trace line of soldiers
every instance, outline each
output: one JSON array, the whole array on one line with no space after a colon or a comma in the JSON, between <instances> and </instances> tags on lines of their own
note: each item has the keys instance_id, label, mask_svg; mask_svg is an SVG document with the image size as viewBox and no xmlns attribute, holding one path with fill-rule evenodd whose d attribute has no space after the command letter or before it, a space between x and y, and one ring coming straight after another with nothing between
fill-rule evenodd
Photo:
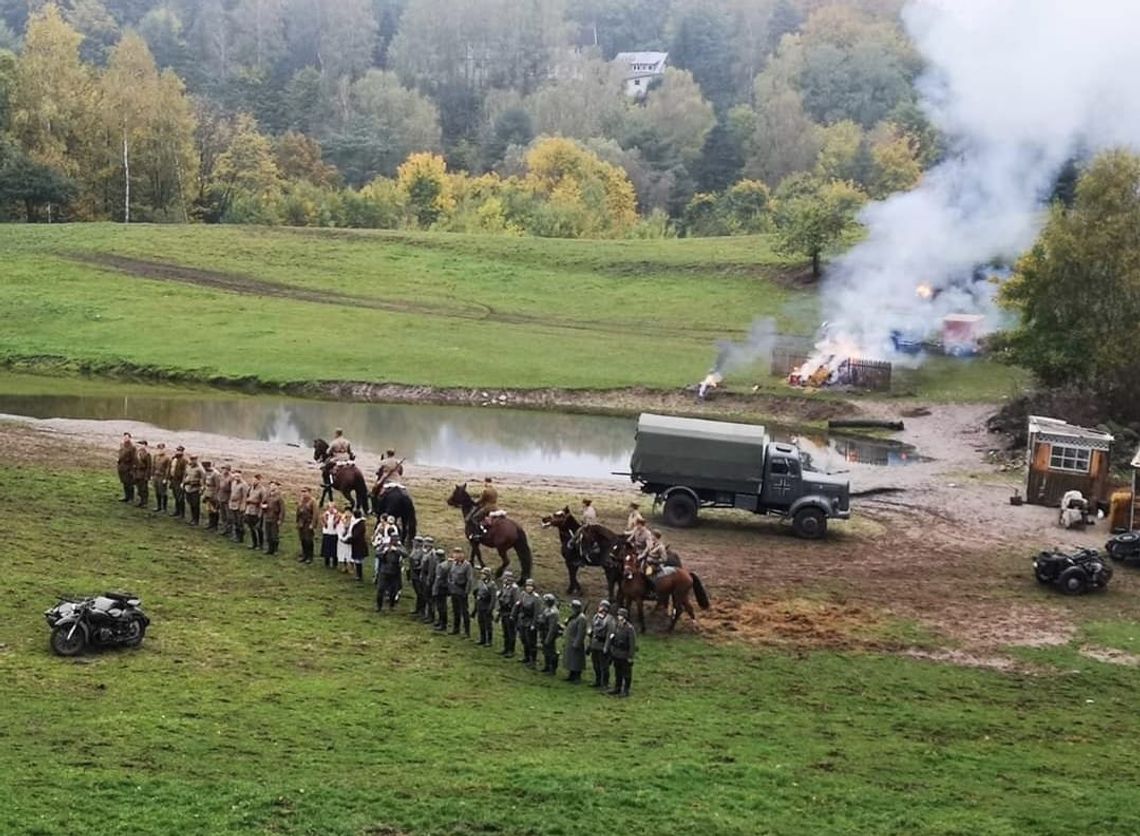
<instances>
[{"instance_id":1,"label":"line of soldiers","mask_svg":"<svg viewBox=\"0 0 1140 836\"><path fill-rule=\"evenodd\" d=\"M410 552L403 549L401 533L394 517L378 520L373 543L377 610L382 611L386 601L393 610L400 598L401 574L409 579L416 597L412 616L444 632L470 637L470 621L475 618L479 633L478 646L492 647L495 622L502 625L503 645L499 655L512 659L521 643L523 665L536 670L539 649L543 652L544 674L556 675L561 658L569 682L580 683L587 659L593 663L594 687L613 695L629 696L638 637L624 607L612 616L610 602L602 600L592 617L586 618L581 600L571 601L571 616L563 622L556 597L551 592L539 597L533 579L525 579L521 588L510 571L503 572L501 585L496 584L489 568L481 569L478 579L464 549L452 548L450 555L429 537L415 535ZM123 501L147 507L150 487L155 491L155 512L167 512L171 493L176 504L171 516L185 519L188 509L190 526L200 526L202 503L206 506L207 528L242 544L246 530L251 535L249 548L276 555L286 508L279 483L256 474L247 483L241 471L227 464L218 469L178 445L172 455L161 442L152 455L147 440L134 441L129 432L124 434L116 465L123 488ZM295 516L304 563L312 563L316 527L320 525L318 506L308 487L303 487ZM357 578L361 579L360 557L365 547L363 518L357 524L360 543L352 546ZM560 654L559 638L566 637Z\"/></svg>"},{"instance_id":2,"label":"line of soldiers","mask_svg":"<svg viewBox=\"0 0 1140 836\"><path fill-rule=\"evenodd\" d=\"M478 580L463 548L453 548L450 553L436 547L433 537L417 535L403 563L416 597L412 615L440 632L448 631L450 603L451 634L470 636L470 618L475 617L479 633L478 646L492 647L495 622L502 626L502 657L513 658L520 643L522 647L521 664L536 670L539 650L543 656L543 673L556 674L561 660L570 683L580 683L588 659L593 663L594 687L613 695L629 696L638 637L624 607L612 615L610 602L602 600L592 617L586 618L581 600L572 600L570 617L563 622L556 597L550 593L539 596L533 579L525 579L521 587L510 570L503 572L501 585L497 585L489 568L481 569ZM403 551L392 542L379 547L387 550L380 559L381 571L398 572ZM379 575L378 589L391 589L391 583ZM384 607L379 590L376 607ZM388 597L391 608L397 600ZM559 639L565 637L560 652ZM610 670L614 672L612 689Z\"/></svg>"},{"instance_id":3,"label":"line of soldiers","mask_svg":"<svg viewBox=\"0 0 1140 836\"><path fill-rule=\"evenodd\" d=\"M279 482L273 480L263 481L260 474L254 474L247 483L241 471L227 464L218 469L209 461L188 453L179 444L171 455L163 442L151 454L147 440L134 441L130 433L125 432L118 452L117 470L123 489L122 502L134 503L139 507L148 507L150 488L154 491L154 513L168 512L173 517L187 520L192 527L201 525L203 503L206 511L206 530L213 530L237 543L243 543L248 530L251 550L264 550L268 556L279 552L281 528L285 521L285 503ZM304 488L297 509L298 532L303 552L311 559L313 547L313 531L317 510L308 488ZM168 511L171 495L174 499L174 511Z\"/></svg>"}]
</instances>

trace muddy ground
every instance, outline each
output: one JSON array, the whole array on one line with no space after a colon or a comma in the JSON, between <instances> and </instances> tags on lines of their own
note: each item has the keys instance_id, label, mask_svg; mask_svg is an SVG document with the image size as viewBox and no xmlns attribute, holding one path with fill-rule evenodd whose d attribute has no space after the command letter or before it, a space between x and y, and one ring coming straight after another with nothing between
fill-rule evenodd
<instances>
[{"instance_id":1,"label":"muddy ground","mask_svg":"<svg viewBox=\"0 0 1140 836\"><path fill-rule=\"evenodd\" d=\"M991 452L1003 444L985 430L986 407L933 405L928 414L906 419L906 430L894 437L916 447L931 460L895 468L852 467L852 491L896 489L853 501L853 520L836 524L826 542L800 542L781 522L730 512L709 512L695 530L665 532L667 539L712 592L714 607L685 628L699 630L712 638L800 646L862 647L906 653L936 660L1009 667L1008 646L1066 643L1074 637L1075 621L1068 601L1033 583L1028 558L1039 549L1055 545L1102 545L1108 534L1103 522L1087 532L1065 532L1056 526L1056 510L1008 504L1021 475L991 463ZM124 430L153 443L181 444L216 463L227 461L281 480L289 497L318 477L308 449L200 433L174 434L136 423L53 419L40 421L7 417L0 422L0 462L79 462L107 468L109 502L115 496L114 451ZM555 535L538 527L539 514L567 505L576 510L582 496L593 497L606 525L623 525L625 503L641 497L628 481L528 477L497 473L502 504L528 528L542 577L552 586L561 572ZM416 498L423 529L450 541L461 536L460 516L442 504L453 483L482 475L419 467L410 461L405 482ZM602 597L604 584L595 569L584 574L588 599ZM1132 579L1119 570L1112 591L1130 590ZM378 459L380 450L360 450L366 470ZM870 404L869 414L889 414L890 406Z\"/></svg>"}]
</instances>

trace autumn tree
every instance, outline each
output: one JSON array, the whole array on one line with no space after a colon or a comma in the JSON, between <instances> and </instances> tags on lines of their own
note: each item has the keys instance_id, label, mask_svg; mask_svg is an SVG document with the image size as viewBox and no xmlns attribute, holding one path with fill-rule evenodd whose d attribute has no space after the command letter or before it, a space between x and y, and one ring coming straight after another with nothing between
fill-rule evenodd
<instances>
[{"instance_id":1,"label":"autumn tree","mask_svg":"<svg viewBox=\"0 0 1140 836\"><path fill-rule=\"evenodd\" d=\"M282 183L271 140L261 133L255 120L247 114L241 114L236 119L228 146L216 157L207 190L220 218L235 217L256 222L265 222L271 220L280 197Z\"/></svg>"},{"instance_id":2,"label":"autumn tree","mask_svg":"<svg viewBox=\"0 0 1140 836\"><path fill-rule=\"evenodd\" d=\"M533 191L547 200L548 224L540 227L539 234L566 237L616 236L628 231L637 222L636 197L632 184L620 168L605 162L573 140L547 137L537 140L526 155L527 181Z\"/></svg>"},{"instance_id":3,"label":"autumn tree","mask_svg":"<svg viewBox=\"0 0 1140 836\"><path fill-rule=\"evenodd\" d=\"M104 121L109 131L117 139L121 154L123 178L123 222L131 223L132 150L141 137L147 133L158 115L159 93L159 77L156 65L145 42L137 33L129 32L111 52L108 67L101 80L101 99Z\"/></svg>"},{"instance_id":4,"label":"autumn tree","mask_svg":"<svg viewBox=\"0 0 1140 836\"><path fill-rule=\"evenodd\" d=\"M1014 276L1002 287L1000 301L1019 316L1019 325L1005 336L1004 343L1013 361L1031 370L1046 387L1069 387L1089 393L1113 417L1131 420L1140 419L1140 403L1135 396L1140 380L1140 332L1135 325L1140 317L1140 156L1119 149L1097 157L1079 179L1072 208L1056 203L1035 246L1018 262Z\"/></svg>"},{"instance_id":5,"label":"autumn tree","mask_svg":"<svg viewBox=\"0 0 1140 836\"><path fill-rule=\"evenodd\" d=\"M410 156L398 169L397 178L398 187L416 224L421 228L429 228L454 206L454 200L450 191L446 163L442 157L428 153L418 153Z\"/></svg>"},{"instance_id":6,"label":"autumn tree","mask_svg":"<svg viewBox=\"0 0 1140 836\"><path fill-rule=\"evenodd\" d=\"M777 252L786 256L800 255L810 258L813 278L821 277L823 256L849 240L857 228L856 214L868 198L856 185L843 181L819 181L804 175L785 181L777 195L777 207L775 215Z\"/></svg>"}]
</instances>

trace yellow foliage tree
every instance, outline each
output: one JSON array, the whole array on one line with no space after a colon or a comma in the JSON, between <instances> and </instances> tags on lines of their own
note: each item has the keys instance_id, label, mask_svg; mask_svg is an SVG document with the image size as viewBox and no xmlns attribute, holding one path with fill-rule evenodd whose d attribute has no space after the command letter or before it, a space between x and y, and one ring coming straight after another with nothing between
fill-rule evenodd
<instances>
[{"instance_id":1,"label":"yellow foliage tree","mask_svg":"<svg viewBox=\"0 0 1140 836\"><path fill-rule=\"evenodd\" d=\"M527 183L536 194L546 198L563 212L580 205L585 214L578 235L619 236L629 231L637 222L636 193L624 170L601 160L598 156L573 140L554 137L537 139L526 155Z\"/></svg>"},{"instance_id":2,"label":"yellow foliage tree","mask_svg":"<svg viewBox=\"0 0 1140 836\"><path fill-rule=\"evenodd\" d=\"M450 211L455 206L445 160L439 155L423 152L410 155L397 171L397 184L417 225L422 228L429 228Z\"/></svg>"}]
</instances>

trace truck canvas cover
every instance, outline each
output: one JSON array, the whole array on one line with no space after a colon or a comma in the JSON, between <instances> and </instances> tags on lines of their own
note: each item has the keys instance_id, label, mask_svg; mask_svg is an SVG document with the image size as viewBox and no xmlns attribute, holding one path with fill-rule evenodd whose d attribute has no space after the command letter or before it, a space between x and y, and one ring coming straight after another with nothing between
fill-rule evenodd
<instances>
[{"instance_id":1,"label":"truck canvas cover","mask_svg":"<svg viewBox=\"0 0 1140 836\"><path fill-rule=\"evenodd\" d=\"M678 485L744 493L758 493L762 485L765 450L769 440L765 429L759 426L648 414L642 414L639 419L630 468L633 480L650 485L671 486Z\"/></svg>"}]
</instances>

